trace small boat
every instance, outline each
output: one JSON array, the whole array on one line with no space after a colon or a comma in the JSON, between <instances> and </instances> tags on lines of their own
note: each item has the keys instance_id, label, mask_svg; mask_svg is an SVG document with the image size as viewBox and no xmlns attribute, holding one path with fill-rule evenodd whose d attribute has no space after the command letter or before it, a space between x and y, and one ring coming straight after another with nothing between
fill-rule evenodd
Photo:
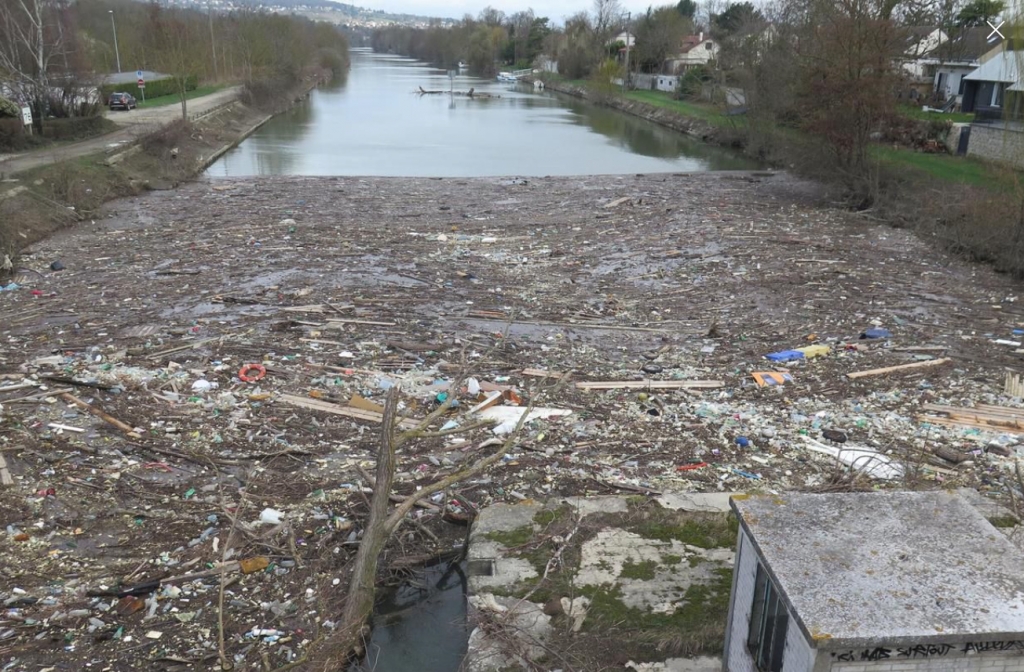
<instances>
[{"instance_id":1,"label":"small boat","mask_svg":"<svg viewBox=\"0 0 1024 672\"><path fill-rule=\"evenodd\" d=\"M519 81L518 77L509 72L500 72L497 76L497 80L501 82L509 82L514 83Z\"/></svg>"}]
</instances>

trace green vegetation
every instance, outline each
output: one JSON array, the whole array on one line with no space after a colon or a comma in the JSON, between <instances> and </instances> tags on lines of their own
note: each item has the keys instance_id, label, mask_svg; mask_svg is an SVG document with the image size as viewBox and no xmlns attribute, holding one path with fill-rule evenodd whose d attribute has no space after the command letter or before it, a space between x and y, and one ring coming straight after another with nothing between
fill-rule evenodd
<instances>
[{"instance_id":1,"label":"green vegetation","mask_svg":"<svg viewBox=\"0 0 1024 672\"><path fill-rule=\"evenodd\" d=\"M969 123L973 121L975 117L974 113L945 113L927 112L919 107L911 106L901 106L899 109L899 115L912 119L926 121L948 121L956 123Z\"/></svg>"},{"instance_id":2,"label":"green vegetation","mask_svg":"<svg viewBox=\"0 0 1024 672\"><path fill-rule=\"evenodd\" d=\"M733 515L707 514L697 515L662 509L658 507L637 512L638 517L630 520L625 528L646 538L664 541L676 540L689 545L705 549L718 548L729 548L733 546L738 532L738 522Z\"/></svg>"},{"instance_id":3,"label":"green vegetation","mask_svg":"<svg viewBox=\"0 0 1024 672\"><path fill-rule=\"evenodd\" d=\"M144 102L139 95L133 94L136 95L139 109L165 106L179 103L181 98L176 94L170 94L153 98L147 98ZM212 94L227 88L227 84L198 87L186 93L186 99L190 100Z\"/></svg>"},{"instance_id":4,"label":"green vegetation","mask_svg":"<svg viewBox=\"0 0 1024 672\"><path fill-rule=\"evenodd\" d=\"M177 82L171 78L163 78L146 82L145 93L150 97L155 98L174 95L176 99L178 93ZM124 83L120 84L107 84L99 88L100 98L104 101L108 100L111 94L117 92L127 92L141 99L141 93L135 83ZM198 77L193 75L186 78L184 83L187 92L198 88Z\"/></svg>"},{"instance_id":5,"label":"green vegetation","mask_svg":"<svg viewBox=\"0 0 1024 672\"><path fill-rule=\"evenodd\" d=\"M988 518L988 520L994 527L1001 528L1012 528L1017 526L1021 523L1019 519L1012 515L992 517Z\"/></svg>"},{"instance_id":6,"label":"green vegetation","mask_svg":"<svg viewBox=\"0 0 1024 672\"><path fill-rule=\"evenodd\" d=\"M626 98L675 112L683 116L701 119L713 124L734 124L736 119L727 117L712 105L675 99L669 93L658 91L648 91L635 90L626 93Z\"/></svg>"},{"instance_id":7,"label":"green vegetation","mask_svg":"<svg viewBox=\"0 0 1024 672\"><path fill-rule=\"evenodd\" d=\"M655 578L658 563L652 560L643 561L639 563L635 563L628 559L623 565L619 575L621 578L642 580L650 580Z\"/></svg>"},{"instance_id":8,"label":"green vegetation","mask_svg":"<svg viewBox=\"0 0 1024 672\"><path fill-rule=\"evenodd\" d=\"M490 540L495 541L509 548L514 548L525 545L532 539L535 533L534 529L531 525L527 525L508 531L497 531L491 532L484 536Z\"/></svg>"},{"instance_id":9,"label":"green vegetation","mask_svg":"<svg viewBox=\"0 0 1024 672\"><path fill-rule=\"evenodd\" d=\"M592 600L584 631L590 634L609 633L626 628L632 633L629 637L622 637L617 642L625 650L617 651L618 655L640 661L663 660L667 655L680 656L713 655L721 653L727 618L733 571L727 568L716 569L713 581L707 584L693 584L686 590L683 602L672 614L653 613L626 606L621 599L621 589L616 586L584 587L579 592Z\"/></svg>"},{"instance_id":10,"label":"green vegetation","mask_svg":"<svg viewBox=\"0 0 1024 672\"><path fill-rule=\"evenodd\" d=\"M872 147L872 153L885 164L899 170L908 168L921 176L935 178L944 182L956 184L963 184L995 190L1003 189L1007 185L1005 172L993 165L970 157L960 157L942 153L924 153L906 149L896 149L882 145Z\"/></svg>"}]
</instances>

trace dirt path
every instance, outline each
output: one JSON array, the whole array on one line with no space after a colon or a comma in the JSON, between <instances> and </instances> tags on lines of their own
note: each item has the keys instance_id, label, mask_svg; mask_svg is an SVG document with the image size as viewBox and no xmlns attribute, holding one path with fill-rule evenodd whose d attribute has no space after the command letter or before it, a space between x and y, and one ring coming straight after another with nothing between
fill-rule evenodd
<instances>
[{"instance_id":1,"label":"dirt path","mask_svg":"<svg viewBox=\"0 0 1024 672\"><path fill-rule=\"evenodd\" d=\"M181 115L180 104L175 104L148 109L137 109L129 112L108 110L103 114L123 128L103 136L75 143L7 157L0 161L0 174L11 175L47 164L97 153L115 150L131 144L140 138L161 128L179 119ZM188 101L188 115L200 114L236 99L241 87L232 87L215 93Z\"/></svg>"},{"instance_id":2,"label":"dirt path","mask_svg":"<svg viewBox=\"0 0 1024 672\"><path fill-rule=\"evenodd\" d=\"M1021 369L1014 330L1024 325L1019 283L939 252L909 232L881 227L819 205L814 187L784 175L688 174L522 180L282 178L207 181L110 203L108 216L33 245L18 278L21 286L0 294L0 390L0 444L12 485L0 487L0 506L10 535L1 572L7 620L2 649L12 672L101 660L111 669L154 669L174 663L210 667L216 660L221 559L224 564L225 648L237 665L278 667L306 653L337 618L365 506L361 468L372 468L379 425L348 416L350 400L367 409L397 384L406 416L424 417L463 369L485 390L515 386L515 397L570 414L535 421L495 468L432 503L386 552L387 563L452 545L466 530L441 519L441 509L464 520L470 506L587 494L970 486L999 497L1010 488L1019 435L925 421L926 404L1023 406L1002 393L1004 368ZM490 452L491 430L477 428L459 441L442 436L405 444L399 457L399 492L406 493ZM852 486L836 460L811 449L808 439L826 443L823 430L836 430L898 475ZM523 371L575 372L572 381L718 381L698 389L590 391ZM774 365L764 355L814 343L829 345L827 355ZM134 429L132 437L54 392L65 388ZM938 366L850 380L848 373L942 358L953 360ZM474 424L464 411L479 401L469 384L448 426ZM774 387L757 387L751 372L787 372L792 379ZM888 329L891 338L859 339L872 326ZM963 458L956 463L934 457L936 447ZM149 582L135 598L115 590Z\"/></svg>"}]
</instances>

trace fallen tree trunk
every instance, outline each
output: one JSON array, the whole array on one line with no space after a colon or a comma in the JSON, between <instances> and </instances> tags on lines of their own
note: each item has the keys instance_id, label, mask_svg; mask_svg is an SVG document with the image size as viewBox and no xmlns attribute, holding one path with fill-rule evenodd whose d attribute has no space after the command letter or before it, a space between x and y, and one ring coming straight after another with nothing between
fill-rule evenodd
<instances>
[{"instance_id":1,"label":"fallen tree trunk","mask_svg":"<svg viewBox=\"0 0 1024 672\"><path fill-rule=\"evenodd\" d=\"M421 438L432 435L425 432L425 427L448 408L451 400L425 419L418 430L411 430L395 437L395 423L397 415L398 389L393 387L388 394L384 408L380 446L375 473L375 484L370 502L370 512L356 557L340 625L325 644L330 652L317 668L326 672L346 669L349 662L365 653L365 639L369 632L368 623L373 611L376 579L380 554L387 541L418 502L436 493L447 489L497 463L513 444L533 407L532 403L522 415L517 426L496 452L468 467L419 490L404 500L388 515L388 509L395 472L395 451L397 446L412 438Z\"/></svg>"}]
</instances>

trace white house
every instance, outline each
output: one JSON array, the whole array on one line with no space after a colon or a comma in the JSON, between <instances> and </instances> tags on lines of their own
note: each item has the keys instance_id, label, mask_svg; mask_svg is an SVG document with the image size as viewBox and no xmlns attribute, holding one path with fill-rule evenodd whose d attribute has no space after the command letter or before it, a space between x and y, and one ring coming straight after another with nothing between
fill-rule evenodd
<instances>
[{"instance_id":1,"label":"white house","mask_svg":"<svg viewBox=\"0 0 1024 672\"><path fill-rule=\"evenodd\" d=\"M666 61L666 71L671 72L677 72L699 66L706 65L717 57L719 50L719 44L710 37L705 38L704 32L698 34L685 37L682 42L680 52Z\"/></svg>"},{"instance_id":2,"label":"white house","mask_svg":"<svg viewBox=\"0 0 1024 672\"><path fill-rule=\"evenodd\" d=\"M611 39L608 43L609 46L619 42L631 49L636 48L635 35L628 32L621 32Z\"/></svg>"},{"instance_id":3,"label":"white house","mask_svg":"<svg viewBox=\"0 0 1024 672\"><path fill-rule=\"evenodd\" d=\"M731 504L740 524L724 650L723 672L1024 672L1024 554L968 501L954 492L787 493L732 497Z\"/></svg>"}]
</instances>

